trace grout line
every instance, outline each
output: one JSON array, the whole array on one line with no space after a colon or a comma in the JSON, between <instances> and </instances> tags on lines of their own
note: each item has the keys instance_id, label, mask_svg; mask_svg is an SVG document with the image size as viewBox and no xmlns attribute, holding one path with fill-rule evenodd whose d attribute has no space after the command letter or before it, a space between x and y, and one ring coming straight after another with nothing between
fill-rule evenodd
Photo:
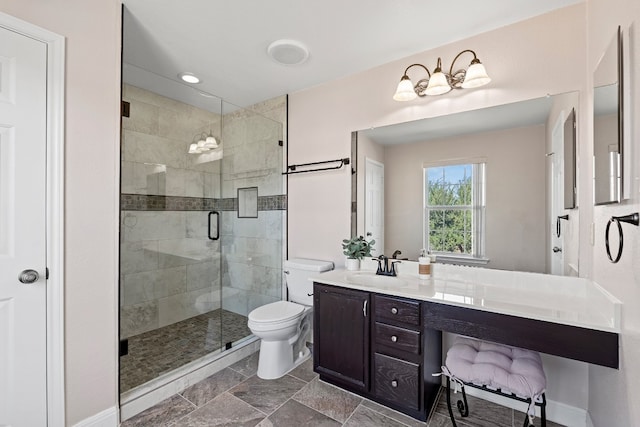
<instances>
[{"instance_id":1,"label":"grout line","mask_svg":"<svg viewBox=\"0 0 640 427\"><path fill-rule=\"evenodd\" d=\"M410 427L409 424L404 423L404 422L397 419L389 416L373 408L363 405L364 399L359 406L361 405L365 408L374 412L386 418L388 418L405 426ZM387 409L395 412L405 417L411 417L407 415L400 412L396 411L391 408L385 407ZM384 406L376 402L372 401L370 401L377 404L378 405ZM425 423L425 427L429 426L428 425L428 421L426 422ZM420 422L422 422L418 420L414 421Z\"/></svg>"},{"instance_id":2,"label":"grout line","mask_svg":"<svg viewBox=\"0 0 640 427\"><path fill-rule=\"evenodd\" d=\"M256 407L241 399L237 397L231 393L226 392L222 394L227 394L233 398L234 399L238 400L243 403L256 410L261 413L265 415L265 418L263 419L269 418L267 417L271 414L268 414L264 411ZM274 410L272 413L275 412Z\"/></svg>"}]
</instances>

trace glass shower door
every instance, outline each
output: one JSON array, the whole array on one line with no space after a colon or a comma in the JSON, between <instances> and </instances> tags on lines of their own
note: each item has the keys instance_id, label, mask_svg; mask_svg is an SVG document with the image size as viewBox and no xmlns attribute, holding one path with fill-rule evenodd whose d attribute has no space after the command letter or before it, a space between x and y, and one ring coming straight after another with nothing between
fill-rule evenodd
<instances>
[{"instance_id":1,"label":"glass shower door","mask_svg":"<svg viewBox=\"0 0 640 427\"><path fill-rule=\"evenodd\" d=\"M123 86L123 100L129 103L129 115L122 120L121 165L120 314L121 357L120 362L120 391L124 393L177 369L204 356L220 351L222 346L221 319L221 266L220 243L216 207L221 194L222 130L221 100L198 92L187 86L156 76L166 91L182 95L171 98L128 84Z\"/></svg>"}]
</instances>

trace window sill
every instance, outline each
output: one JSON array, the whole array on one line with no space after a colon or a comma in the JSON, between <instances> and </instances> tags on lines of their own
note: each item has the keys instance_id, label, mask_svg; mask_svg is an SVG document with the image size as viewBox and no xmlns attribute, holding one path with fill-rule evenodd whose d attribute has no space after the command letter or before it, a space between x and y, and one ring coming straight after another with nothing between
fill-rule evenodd
<instances>
[{"instance_id":1,"label":"window sill","mask_svg":"<svg viewBox=\"0 0 640 427\"><path fill-rule=\"evenodd\" d=\"M448 264L462 265L471 266L483 266L487 265L490 260L487 258L483 258L464 256L459 256L444 254L436 254L436 261Z\"/></svg>"}]
</instances>

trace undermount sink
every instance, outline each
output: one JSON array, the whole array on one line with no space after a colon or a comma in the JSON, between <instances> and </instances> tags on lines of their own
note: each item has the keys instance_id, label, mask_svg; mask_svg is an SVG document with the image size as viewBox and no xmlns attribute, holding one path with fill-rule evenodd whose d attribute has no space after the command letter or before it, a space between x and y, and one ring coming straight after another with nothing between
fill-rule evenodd
<instances>
[{"instance_id":1,"label":"undermount sink","mask_svg":"<svg viewBox=\"0 0 640 427\"><path fill-rule=\"evenodd\" d=\"M375 286L398 287L406 286L409 283L405 280L397 277L377 275L373 272L361 272L357 273L352 273L347 276L347 281L351 283L366 286Z\"/></svg>"}]
</instances>

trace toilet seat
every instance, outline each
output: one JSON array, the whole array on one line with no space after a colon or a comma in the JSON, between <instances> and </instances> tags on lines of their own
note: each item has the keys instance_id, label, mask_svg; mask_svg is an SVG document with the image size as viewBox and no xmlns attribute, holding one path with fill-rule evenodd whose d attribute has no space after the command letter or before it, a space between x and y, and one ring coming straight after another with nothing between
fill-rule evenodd
<instances>
[{"instance_id":1,"label":"toilet seat","mask_svg":"<svg viewBox=\"0 0 640 427\"><path fill-rule=\"evenodd\" d=\"M305 309L305 306L287 301L277 301L257 308L250 312L248 318L251 323L258 323L262 325L272 324L287 323L291 320L297 319Z\"/></svg>"}]
</instances>

